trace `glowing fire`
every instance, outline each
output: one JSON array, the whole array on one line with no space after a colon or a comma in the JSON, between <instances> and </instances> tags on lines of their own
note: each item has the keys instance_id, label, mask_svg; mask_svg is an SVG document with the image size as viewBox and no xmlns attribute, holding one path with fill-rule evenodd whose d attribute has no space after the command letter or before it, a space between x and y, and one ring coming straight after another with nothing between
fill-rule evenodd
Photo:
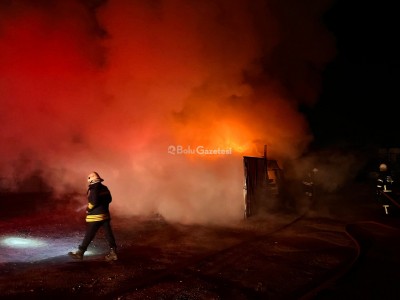
<instances>
[{"instance_id":1,"label":"glowing fire","mask_svg":"<svg viewBox=\"0 0 400 300\"><path fill-rule=\"evenodd\" d=\"M19 181L38 170L56 192L81 191L86 175L95 170L102 174L115 196L113 206L117 212L138 214L158 211L171 220L202 222L238 219L242 217L242 165L240 159L242 155L262 155L266 143L271 156L294 157L300 153L311 139L305 119L297 110L299 102L308 104L315 102L314 83L315 73L329 57L329 44L317 42L324 39L323 30L314 30L323 10L296 10L300 19L292 23L292 18L285 18L284 27L280 27L280 19L288 8L277 3L267 5L269 1L97 1L98 7L73 0L33 3L21 0L2 3L0 11L0 57L2 124L0 134L2 141L1 154L10 163L0 166L1 177L16 176ZM166 151L170 145L201 146L207 149L232 149L232 155L174 156ZM293 32L297 42L290 44L288 34ZM318 52L315 45L325 48Z\"/></svg>"}]
</instances>

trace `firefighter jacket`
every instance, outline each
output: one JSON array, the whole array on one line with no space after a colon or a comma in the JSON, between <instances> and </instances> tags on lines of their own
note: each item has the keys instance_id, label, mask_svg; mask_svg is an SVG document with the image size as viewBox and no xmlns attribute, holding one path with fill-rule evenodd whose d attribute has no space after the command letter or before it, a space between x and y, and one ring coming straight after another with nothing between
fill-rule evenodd
<instances>
[{"instance_id":1,"label":"firefighter jacket","mask_svg":"<svg viewBox=\"0 0 400 300\"><path fill-rule=\"evenodd\" d=\"M392 192L393 180L391 174L387 172L380 172L377 179L376 186L377 194L380 194L380 192Z\"/></svg>"},{"instance_id":2,"label":"firefighter jacket","mask_svg":"<svg viewBox=\"0 0 400 300\"><path fill-rule=\"evenodd\" d=\"M86 222L91 222L102 221L108 219L110 219L109 206L112 200L111 194L108 188L100 182L99 182L89 185L88 192L87 191L88 202L87 209Z\"/></svg>"}]
</instances>

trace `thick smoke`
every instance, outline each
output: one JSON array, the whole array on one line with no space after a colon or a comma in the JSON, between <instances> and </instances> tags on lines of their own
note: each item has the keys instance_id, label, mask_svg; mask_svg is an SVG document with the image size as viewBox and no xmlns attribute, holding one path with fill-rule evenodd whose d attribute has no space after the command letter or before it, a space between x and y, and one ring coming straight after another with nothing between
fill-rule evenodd
<instances>
[{"instance_id":1,"label":"thick smoke","mask_svg":"<svg viewBox=\"0 0 400 300\"><path fill-rule=\"evenodd\" d=\"M114 195L113 209L122 215L160 213L168 220L187 223L226 222L243 218L243 156L262 156L264 145L268 145L268 155L279 160L295 158L301 155L312 139L306 120L298 111L299 105L313 105L317 99L320 86L320 73L333 54L333 43L320 20L330 1L308 1L306 6L301 6L298 1L226 0L189 1L185 0L41 1L0 1L0 93L2 126L0 132L2 142L0 176L3 189L35 189L29 178L38 173L58 196L86 190L86 174L97 170ZM202 154L197 150L217 150L219 154Z\"/></svg>"}]
</instances>

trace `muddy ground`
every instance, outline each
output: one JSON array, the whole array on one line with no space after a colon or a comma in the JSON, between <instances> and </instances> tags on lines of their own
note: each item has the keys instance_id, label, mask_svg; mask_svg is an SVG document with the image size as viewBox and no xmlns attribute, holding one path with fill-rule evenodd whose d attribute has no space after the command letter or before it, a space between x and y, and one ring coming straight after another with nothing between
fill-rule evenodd
<instances>
[{"instance_id":1,"label":"muddy ground","mask_svg":"<svg viewBox=\"0 0 400 300\"><path fill-rule=\"evenodd\" d=\"M24 211L2 212L0 230L0 294L3 299L220 299L398 299L400 291L397 283L400 279L398 254L400 237L398 215L384 215L367 188L358 186L333 194L327 195L317 207L299 219L306 211L280 211L239 221L228 226L189 225L168 223L160 216L113 218L112 222L119 249L119 261L107 262L102 259L108 250L102 232L98 234L82 261L74 261L66 255L68 251L75 250L83 236L84 222L78 215L74 217L61 211L36 211L32 215ZM328 281L336 274L343 274L352 262L362 255L346 277ZM21 204L25 195L20 195L11 200L3 195L3 202L14 201L19 197ZM356 241L361 242L363 251L358 250Z\"/></svg>"}]
</instances>

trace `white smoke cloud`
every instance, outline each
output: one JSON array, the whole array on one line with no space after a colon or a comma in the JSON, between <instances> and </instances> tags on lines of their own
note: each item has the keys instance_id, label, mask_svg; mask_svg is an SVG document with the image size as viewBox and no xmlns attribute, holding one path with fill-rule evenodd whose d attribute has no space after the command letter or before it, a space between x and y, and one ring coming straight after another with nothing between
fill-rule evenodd
<instances>
[{"instance_id":1,"label":"white smoke cloud","mask_svg":"<svg viewBox=\"0 0 400 300\"><path fill-rule=\"evenodd\" d=\"M261 155L265 143L272 157L285 159L299 157L312 139L306 120L298 111L298 104L313 105L318 94L320 71L332 55L332 43L319 20L326 6L315 0L315 9L301 9L290 19L292 8L274 1L185 1L181 0L153 1L106 1L93 8L90 1L75 1L33 2L20 0L1 4L0 20L0 85L3 125L0 132L4 145L0 151L3 161L0 167L1 176L8 185L15 179L20 180L38 169L49 185L59 194L75 191L85 191L86 175L93 171L99 172L114 195L113 209L116 214L139 214L160 213L168 220L183 222L229 222L243 217L243 155ZM232 148L232 155L170 155L167 150L170 145L213 148ZM300 23L306 27L297 28Z\"/></svg>"}]
</instances>

